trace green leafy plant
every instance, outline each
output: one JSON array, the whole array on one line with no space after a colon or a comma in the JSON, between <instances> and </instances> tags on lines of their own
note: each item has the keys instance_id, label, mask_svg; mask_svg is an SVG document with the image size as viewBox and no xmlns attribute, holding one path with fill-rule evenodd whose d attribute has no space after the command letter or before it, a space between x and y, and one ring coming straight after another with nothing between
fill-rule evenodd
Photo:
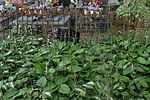
<instances>
[{"instance_id":1,"label":"green leafy plant","mask_svg":"<svg viewBox=\"0 0 150 100\"><path fill-rule=\"evenodd\" d=\"M150 99L150 80L149 76L150 72L150 45L140 42L136 41L132 38L125 40L121 37L112 37L109 41L103 42L96 42L92 41L91 43L84 45L81 43L76 45L72 43L62 42L58 41L49 45L47 45L45 40L42 38L31 36L19 36L16 38L10 38L0 44L0 100L18 100L22 99L35 100L116 100L120 99L121 100L146 100Z\"/></svg>"},{"instance_id":2,"label":"green leafy plant","mask_svg":"<svg viewBox=\"0 0 150 100\"><path fill-rule=\"evenodd\" d=\"M128 0L128 4L124 3L121 5L119 7L116 12L118 16L120 16L129 18L138 20L142 21L140 20L145 20L149 21L150 19L150 7L148 5L149 1L145 0Z\"/></svg>"}]
</instances>

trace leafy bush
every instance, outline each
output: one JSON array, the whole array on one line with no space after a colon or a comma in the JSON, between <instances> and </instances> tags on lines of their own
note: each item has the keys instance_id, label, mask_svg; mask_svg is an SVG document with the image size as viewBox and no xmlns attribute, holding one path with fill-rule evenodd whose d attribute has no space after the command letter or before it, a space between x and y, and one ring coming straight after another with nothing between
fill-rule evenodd
<instances>
[{"instance_id":1,"label":"leafy bush","mask_svg":"<svg viewBox=\"0 0 150 100\"><path fill-rule=\"evenodd\" d=\"M50 45L46 45L44 39L31 36L29 37L20 37L14 38L4 41L0 45L0 100L21 100L25 99L30 100L107 100L146 100L150 99L150 76L149 78L150 70L150 45L134 41L133 39L124 40L120 37L113 37L107 42L92 42L88 44L82 44L84 43L74 45L73 43L59 42L59 41Z\"/></svg>"},{"instance_id":2,"label":"leafy bush","mask_svg":"<svg viewBox=\"0 0 150 100\"><path fill-rule=\"evenodd\" d=\"M117 12L117 15L124 17L126 17L138 20L148 20L149 22L150 18L150 12L149 1L147 0L128 0L128 4L122 3L124 4L120 5L116 12Z\"/></svg>"}]
</instances>

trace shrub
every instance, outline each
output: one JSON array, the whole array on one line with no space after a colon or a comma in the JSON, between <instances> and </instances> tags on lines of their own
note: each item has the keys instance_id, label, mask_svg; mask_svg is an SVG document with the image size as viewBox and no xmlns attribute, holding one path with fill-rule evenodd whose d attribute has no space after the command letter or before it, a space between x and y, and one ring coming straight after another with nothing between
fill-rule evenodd
<instances>
[{"instance_id":1,"label":"shrub","mask_svg":"<svg viewBox=\"0 0 150 100\"><path fill-rule=\"evenodd\" d=\"M109 41L105 42L92 42L88 44L84 44L80 43L75 45L71 43L61 42L59 41L50 45L46 45L46 43L44 39L31 36L27 37L23 37L25 36L11 39L4 41L0 44L0 100L18 100L22 99L35 100L109 100L146 100L150 99L150 80L149 76L150 72L150 45L138 42L133 39L124 40L120 37L112 37Z\"/></svg>"}]
</instances>

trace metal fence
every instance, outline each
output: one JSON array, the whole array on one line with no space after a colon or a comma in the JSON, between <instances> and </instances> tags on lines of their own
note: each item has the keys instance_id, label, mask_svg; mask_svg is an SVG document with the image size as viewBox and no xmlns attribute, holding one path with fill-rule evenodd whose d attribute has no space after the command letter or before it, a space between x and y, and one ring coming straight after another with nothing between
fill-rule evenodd
<instances>
[{"instance_id":1,"label":"metal fence","mask_svg":"<svg viewBox=\"0 0 150 100\"><path fill-rule=\"evenodd\" d=\"M1 11L0 14L0 37L2 38L6 37L7 34L19 35L24 33L29 34L35 34L40 35L46 38L51 42L56 39L67 41L70 41L79 42L79 40L84 40L89 41L94 40L98 41L105 40L111 36L114 35L123 35L128 36L135 35L135 32L139 32L143 31L146 32L150 32L150 22L144 21L140 21L133 19L126 18L117 16L115 13L110 11L104 14L103 12L99 11L90 11L86 8L71 8L59 9L55 8L51 9L45 9L21 9L17 11Z\"/></svg>"}]
</instances>

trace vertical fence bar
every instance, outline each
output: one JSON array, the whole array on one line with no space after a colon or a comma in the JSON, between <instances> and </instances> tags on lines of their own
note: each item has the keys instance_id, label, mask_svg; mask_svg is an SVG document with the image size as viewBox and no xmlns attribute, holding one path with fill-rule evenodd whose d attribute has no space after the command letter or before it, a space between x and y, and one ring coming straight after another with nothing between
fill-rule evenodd
<instances>
[{"instance_id":1,"label":"vertical fence bar","mask_svg":"<svg viewBox=\"0 0 150 100\"><path fill-rule=\"evenodd\" d=\"M29 24L28 26L29 22L29 18L28 20L29 12L29 8L26 9L27 16L26 14L27 17L27 35L31 33L28 33L29 31Z\"/></svg>"},{"instance_id":2,"label":"vertical fence bar","mask_svg":"<svg viewBox=\"0 0 150 100\"><path fill-rule=\"evenodd\" d=\"M39 11L40 17L40 23L42 31L42 35L46 40L45 32L44 23L43 22L44 18L43 14L43 10L44 9L40 8L40 13Z\"/></svg>"},{"instance_id":3,"label":"vertical fence bar","mask_svg":"<svg viewBox=\"0 0 150 100\"><path fill-rule=\"evenodd\" d=\"M10 12L9 10L6 14L7 18L7 20L5 20L5 28L9 28L10 14L9 16ZM7 35L6 33L6 38L8 34L7 32L9 32L9 30L6 31Z\"/></svg>"},{"instance_id":4,"label":"vertical fence bar","mask_svg":"<svg viewBox=\"0 0 150 100\"><path fill-rule=\"evenodd\" d=\"M0 18L1 22L1 26L0 26L2 34L2 39L4 39L4 33L6 32L3 32L3 25L2 27L3 19L3 11L4 13L3 9L0 13L1 17L0 15L1 20Z\"/></svg>"},{"instance_id":5,"label":"vertical fence bar","mask_svg":"<svg viewBox=\"0 0 150 100\"><path fill-rule=\"evenodd\" d=\"M33 20L34 15L34 11L33 8L30 8L30 12L31 22L32 26L38 27L33 24L34 18ZM32 27L32 32L34 32L33 28ZM36 33L34 34L37 34L37 30Z\"/></svg>"},{"instance_id":6,"label":"vertical fence bar","mask_svg":"<svg viewBox=\"0 0 150 100\"><path fill-rule=\"evenodd\" d=\"M16 22L17 28L16 26L17 32L17 37L19 35L18 31L19 27L18 18L18 11L17 9L15 13L16 17Z\"/></svg>"},{"instance_id":7,"label":"vertical fence bar","mask_svg":"<svg viewBox=\"0 0 150 100\"><path fill-rule=\"evenodd\" d=\"M84 39L85 40L87 39L84 37L83 36L86 36L86 24L87 16L86 18L87 10L88 9L84 8L84 18L83 22L84 20L83 24L84 34L80 33L82 34L82 36Z\"/></svg>"},{"instance_id":8,"label":"vertical fence bar","mask_svg":"<svg viewBox=\"0 0 150 100\"><path fill-rule=\"evenodd\" d=\"M22 10L24 9L20 10L21 14L21 22L19 23L23 24L24 18L24 10Z\"/></svg>"},{"instance_id":9,"label":"vertical fence bar","mask_svg":"<svg viewBox=\"0 0 150 100\"><path fill-rule=\"evenodd\" d=\"M38 19L39 15L39 10L37 9L35 9L36 19L36 23L38 26L38 22L39 18Z\"/></svg>"},{"instance_id":10,"label":"vertical fence bar","mask_svg":"<svg viewBox=\"0 0 150 100\"><path fill-rule=\"evenodd\" d=\"M51 9L47 8L46 9L46 14L47 24L46 28L47 28L46 34L47 38L47 45L49 42L49 36L47 35L49 35L48 31L49 33L49 19L50 21L49 14L49 10Z\"/></svg>"},{"instance_id":11,"label":"vertical fence bar","mask_svg":"<svg viewBox=\"0 0 150 100\"><path fill-rule=\"evenodd\" d=\"M2 15L1 26L3 34L3 40L5 37L5 33L3 27L3 22L4 18L5 14L4 16L4 11L2 11Z\"/></svg>"}]
</instances>

